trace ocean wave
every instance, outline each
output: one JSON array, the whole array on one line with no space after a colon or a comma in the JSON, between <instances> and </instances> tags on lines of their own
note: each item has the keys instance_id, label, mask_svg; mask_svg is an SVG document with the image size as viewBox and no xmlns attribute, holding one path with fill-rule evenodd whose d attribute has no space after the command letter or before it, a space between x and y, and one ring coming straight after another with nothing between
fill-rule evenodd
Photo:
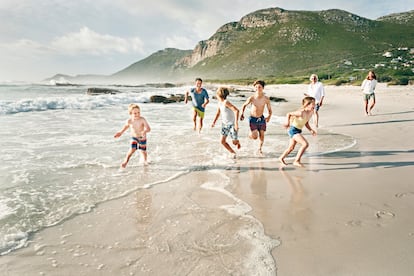
<instances>
[{"instance_id":1,"label":"ocean wave","mask_svg":"<svg viewBox=\"0 0 414 276\"><path fill-rule=\"evenodd\" d=\"M103 108L123 104L127 104L133 102L142 103L146 103L150 102L150 95L138 95L135 93L129 93L131 94L113 95L88 96L68 97L62 97L27 99L23 99L15 101L0 101L0 115L5 115L26 112L36 112L52 110L72 109L79 110L87 110Z\"/></svg>"}]
</instances>

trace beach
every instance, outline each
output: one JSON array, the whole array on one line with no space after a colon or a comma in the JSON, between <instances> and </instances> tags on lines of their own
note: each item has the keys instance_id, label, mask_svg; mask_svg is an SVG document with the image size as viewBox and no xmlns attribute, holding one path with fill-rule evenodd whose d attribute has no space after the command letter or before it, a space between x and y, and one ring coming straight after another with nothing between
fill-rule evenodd
<instances>
[{"instance_id":1,"label":"beach","mask_svg":"<svg viewBox=\"0 0 414 276\"><path fill-rule=\"evenodd\" d=\"M414 187L411 180L414 166L414 114L413 87L391 86L380 84L376 91L377 103L370 117L364 114L362 96L359 86L325 86L326 98L320 112L320 125L317 138L304 131L313 150L303 156L304 169L292 166L292 155L287 158L288 166L282 169L277 159L289 139L279 124L271 124L270 128L280 128L274 136L282 145L275 148L265 142L265 157L253 156L230 162L221 160L204 166L200 163L190 171L181 171L169 179L142 186L138 186L151 166L138 168L141 178L137 181L138 188L116 198L96 204L88 212L72 216L32 234L27 245L0 257L0 270L3 275L280 275L284 276L309 275L410 275L414 269L414 222L411 217L414 206ZM273 85L265 87L265 94L287 99L286 103L273 105L273 114L280 117L299 106L303 95L304 85ZM333 139L337 136L353 138L347 147L320 153L324 136ZM257 143L243 139L242 147L254 147ZM220 150L219 137L215 134L217 146Z\"/></svg>"}]
</instances>

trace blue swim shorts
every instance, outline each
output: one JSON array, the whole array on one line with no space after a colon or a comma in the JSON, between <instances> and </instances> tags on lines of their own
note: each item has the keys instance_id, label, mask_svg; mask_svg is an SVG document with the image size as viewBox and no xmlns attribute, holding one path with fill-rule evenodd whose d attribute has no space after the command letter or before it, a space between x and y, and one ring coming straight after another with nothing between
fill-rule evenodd
<instances>
[{"instance_id":1,"label":"blue swim shorts","mask_svg":"<svg viewBox=\"0 0 414 276\"><path fill-rule=\"evenodd\" d=\"M250 130L252 131L256 130L261 131L261 130L266 131L266 121L264 117L264 115L262 115L262 116L258 118L251 116L250 115L249 120Z\"/></svg>"},{"instance_id":2,"label":"blue swim shorts","mask_svg":"<svg viewBox=\"0 0 414 276\"><path fill-rule=\"evenodd\" d=\"M131 137L131 148L134 149L138 149L144 151L146 151L146 142L147 142L146 138L140 137Z\"/></svg>"},{"instance_id":3,"label":"blue swim shorts","mask_svg":"<svg viewBox=\"0 0 414 276\"><path fill-rule=\"evenodd\" d=\"M292 138L295 134L299 134L302 133L302 130L297 128L293 126L290 126L289 130L288 128L288 135Z\"/></svg>"}]
</instances>

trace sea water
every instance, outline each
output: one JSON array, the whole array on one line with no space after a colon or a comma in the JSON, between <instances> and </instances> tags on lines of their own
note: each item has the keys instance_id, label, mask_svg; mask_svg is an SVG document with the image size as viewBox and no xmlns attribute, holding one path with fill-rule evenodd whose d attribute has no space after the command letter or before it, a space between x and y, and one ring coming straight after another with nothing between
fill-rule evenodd
<instances>
[{"instance_id":1,"label":"sea water","mask_svg":"<svg viewBox=\"0 0 414 276\"><path fill-rule=\"evenodd\" d=\"M207 106L203 132L199 134L193 130L191 104L177 103L163 104L150 102L150 95L160 95L183 94L189 87L158 88L153 86L105 87L119 90L117 94L87 95L88 86L61 86L30 84L0 85L0 255L4 255L27 244L31 234L75 216L88 212L99 203L122 197L136 190L164 184L185 174L202 170L218 173L234 162L220 143L220 122L214 128L210 128L217 106L213 90L209 90L211 104ZM127 109L130 103L139 103L142 116L146 118L152 129L147 138L149 164L142 174L143 166L138 152L132 157L126 169L120 169L120 165L130 147L129 131L120 138L114 139L114 134L120 130L129 116ZM267 128L263 159L275 160L287 144L288 138L281 124L285 118L274 115ZM319 135L316 142L311 143L306 154L311 155L334 151L348 146L353 143L352 137L326 132ZM242 147L236 159L252 162L257 161L256 150L257 144L247 140L248 127L246 121L240 123L239 133ZM240 108L245 98L230 96L230 101ZM273 113L277 114L278 103L272 103ZM228 193L223 187L215 190Z\"/></svg>"}]
</instances>

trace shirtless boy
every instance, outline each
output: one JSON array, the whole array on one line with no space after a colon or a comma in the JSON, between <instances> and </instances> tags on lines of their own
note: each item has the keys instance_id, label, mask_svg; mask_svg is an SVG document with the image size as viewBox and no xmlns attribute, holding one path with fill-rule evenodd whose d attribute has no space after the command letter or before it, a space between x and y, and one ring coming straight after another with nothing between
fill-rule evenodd
<instances>
[{"instance_id":1,"label":"shirtless boy","mask_svg":"<svg viewBox=\"0 0 414 276\"><path fill-rule=\"evenodd\" d=\"M134 152L138 149L140 150L145 165L147 164L147 160L146 141L147 143L146 134L151 130L149 125L145 118L140 116L140 107L136 104L129 104L128 110L130 117L126 122L122 129L114 135L114 138L119 138L129 127L131 130L131 147L126 156L125 159L121 165L122 168L125 168Z\"/></svg>"},{"instance_id":2,"label":"shirtless boy","mask_svg":"<svg viewBox=\"0 0 414 276\"><path fill-rule=\"evenodd\" d=\"M244 112L247 106L251 105L249 120L250 131L249 132L249 138L255 140L259 137L259 144L258 153L262 156L262 148L264 141L264 136L266 129L266 124L270 119L272 115L272 110L269 97L265 96L263 90L264 90L265 82L261 80L258 80L253 83L256 91L254 95L250 96L242 106L240 120L244 120ZM264 112L266 106L268 111L268 115L265 119Z\"/></svg>"}]
</instances>

